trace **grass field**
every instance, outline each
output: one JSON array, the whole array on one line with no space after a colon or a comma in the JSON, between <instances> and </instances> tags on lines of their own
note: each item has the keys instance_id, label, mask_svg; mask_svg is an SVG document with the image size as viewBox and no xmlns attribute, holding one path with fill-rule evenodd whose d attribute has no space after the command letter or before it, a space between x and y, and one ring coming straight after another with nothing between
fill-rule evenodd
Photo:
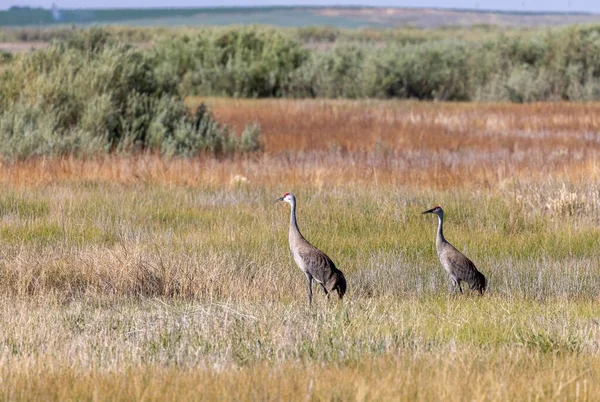
<instances>
[{"instance_id":1,"label":"grass field","mask_svg":"<svg viewBox=\"0 0 600 402\"><path fill-rule=\"evenodd\" d=\"M202 99L188 99L190 107L206 101L219 119L237 128L253 119L262 123L265 154L227 159L161 159L153 155L83 159L41 159L2 165L0 204L0 398L12 400L66 399L157 400L582 400L600 400L600 255L599 118L600 104L457 104L371 101L322 101ZM288 206L271 204L287 190L297 194L299 226L308 239L329 254L348 279L349 291L342 304L316 293L313 309L308 308L303 274L295 266L287 245ZM471 258L489 280L489 291L484 297L468 294L452 297L449 282L437 260L434 243L436 220L420 213L438 203L447 211L446 238Z\"/></svg>"}]
</instances>

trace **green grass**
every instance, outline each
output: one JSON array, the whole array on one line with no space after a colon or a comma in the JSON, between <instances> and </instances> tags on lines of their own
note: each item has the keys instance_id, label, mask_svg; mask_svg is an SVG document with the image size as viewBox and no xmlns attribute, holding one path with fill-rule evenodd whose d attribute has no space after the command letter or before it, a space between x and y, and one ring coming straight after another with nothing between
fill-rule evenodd
<instances>
[{"instance_id":1,"label":"green grass","mask_svg":"<svg viewBox=\"0 0 600 402\"><path fill-rule=\"evenodd\" d=\"M443 205L446 213L445 233L450 242L470 256L493 280L489 286L499 292L515 292L501 284L509 281L524 281L537 275L548 276L543 285L543 296L553 297L562 293L557 290L545 291L548 286L568 289L579 286L580 274L600 254L597 244L600 234L590 216L556 218L546 212L516 210L509 196L501 194L475 195L467 191L434 193L430 191L389 193L385 191L367 190L356 193L344 188L328 193L307 189L297 190L299 225L307 238L332 256L341 268L350 275L366 275L381 266L388 275L401 275L402 282L417 285L426 271L437 280L432 292L444 289L447 282L437 260L434 243L437 220L420 213L435 204ZM5 245L30 244L35 247L86 249L89 244L109 248L132 241L141 249L169 250L177 261L185 258L188 250L203 254L226 255L234 260L232 269L246 268L248 264L273 268L281 263L294 273L287 247L288 207L270 204L278 193L268 189L202 189L145 184L129 187L107 184L94 185L65 184L27 193L8 192L0 197L5 224L0 232ZM594 279L597 267L588 273L587 295L592 298L598 290L599 279ZM567 264L572 272L563 273L564 278L559 278L561 266ZM506 263L519 268L509 270L502 269ZM361 284L380 288L385 284ZM408 272L400 268L410 266ZM411 287L403 286L405 293Z\"/></svg>"},{"instance_id":2,"label":"green grass","mask_svg":"<svg viewBox=\"0 0 600 402\"><path fill-rule=\"evenodd\" d=\"M5 194L0 201L0 215L6 218L7 217L23 218L25 219L29 218L42 217L47 215L49 211L48 203L45 200L33 199L23 195L10 192Z\"/></svg>"}]
</instances>

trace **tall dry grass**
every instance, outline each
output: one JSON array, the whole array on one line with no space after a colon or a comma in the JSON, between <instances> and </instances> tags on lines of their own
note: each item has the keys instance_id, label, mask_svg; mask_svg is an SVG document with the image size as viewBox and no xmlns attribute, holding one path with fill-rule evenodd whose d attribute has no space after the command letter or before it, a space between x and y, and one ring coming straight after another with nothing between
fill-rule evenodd
<instances>
[{"instance_id":1,"label":"tall dry grass","mask_svg":"<svg viewBox=\"0 0 600 402\"><path fill-rule=\"evenodd\" d=\"M307 182L327 186L358 182L399 185L453 188L465 186L495 188L515 179L541 181L548 179L573 181L597 179L600 119L596 117L600 108L599 104L548 103L523 105L505 104L458 104L381 101L327 101L305 100L300 101L207 99L219 118L237 129L249 120L258 121L263 129L266 148L269 168L254 173L259 180L274 171L284 183ZM197 104L202 99L189 99L188 104Z\"/></svg>"},{"instance_id":2,"label":"tall dry grass","mask_svg":"<svg viewBox=\"0 0 600 402\"><path fill-rule=\"evenodd\" d=\"M600 128L600 103L537 103L521 105L508 103L433 103L412 101L385 101L377 100L363 101L341 100L254 100L211 98L188 98L188 105L196 106L203 101L212 106L220 119L236 128L243 128L248 120L258 120L265 132L266 149L271 152L325 150L337 146L349 152L372 150L382 143L394 151L414 152L447 150L451 152L461 148L471 148L477 151L486 151L507 149L524 151L537 150L546 151L561 147L570 150L599 146L593 134Z\"/></svg>"},{"instance_id":3,"label":"tall dry grass","mask_svg":"<svg viewBox=\"0 0 600 402\"><path fill-rule=\"evenodd\" d=\"M596 180L598 176L598 160L600 119L596 117L600 109L600 104L579 104L557 103L520 105L506 104L456 104L385 101L248 100L196 98L187 100L190 107L205 101L214 109L217 117L236 129L242 129L248 121L258 121L264 133L265 154L246 158L233 158L222 161L210 159L163 159L150 155L120 158L111 156L86 159L34 160L23 163L4 164L0 176L0 181L32 185L63 180L101 180L124 183L147 182L217 186L227 185L236 174L244 175L256 185L276 186L282 184L310 183L321 188L356 184L369 185L394 185L442 188L477 188L500 189L516 180L523 182L561 181L574 182Z\"/></svg>"}]
</instances>

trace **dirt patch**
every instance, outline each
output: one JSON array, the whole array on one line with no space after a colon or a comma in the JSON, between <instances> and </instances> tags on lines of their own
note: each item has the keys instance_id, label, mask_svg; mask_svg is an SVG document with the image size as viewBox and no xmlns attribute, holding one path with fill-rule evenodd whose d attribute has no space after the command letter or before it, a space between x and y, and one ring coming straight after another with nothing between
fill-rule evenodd
<instances>
[{"instance_id":1,"label":"dirt patch","mask_svg":"<svg viewBox=\"0 0 600 402\"><path fill-rule=\"evenodd\" d=\"M50 44L47 42L5 42L0 44L0 51L8 52L13 53L19 53L44 48Z\"/></svg>"}]
</instances>

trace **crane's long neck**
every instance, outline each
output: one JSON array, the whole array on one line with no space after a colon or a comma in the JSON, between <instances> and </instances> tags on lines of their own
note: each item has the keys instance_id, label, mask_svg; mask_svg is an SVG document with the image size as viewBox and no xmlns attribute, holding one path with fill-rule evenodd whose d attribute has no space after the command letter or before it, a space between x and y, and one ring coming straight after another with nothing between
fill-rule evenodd
<instances>
[{"instance_id":1,"label":"crane's long neck","mask_svg":"<svg viewBox=\"0 0 600 402\"><path fill-rule=\"evenodd\" d=\"M443 214L439 214L438 217L439 222L438 227L438 229L436 239L436 247L439 249L442 244L447 242L446 241L443 234Z\"/></svg>"},{"instance_id":2,"label":"crane's long neck","mask_svg":"<svg viewBox=\"0 0 600 402\"><path fill-rule=\"evenodd\" d=\"M304 239L302 235L299 230L296 217L296 203L291 201L290 221L289 234L289 238L290 244L295 244L299 239Z\"/></svg>"}]
</instances>

